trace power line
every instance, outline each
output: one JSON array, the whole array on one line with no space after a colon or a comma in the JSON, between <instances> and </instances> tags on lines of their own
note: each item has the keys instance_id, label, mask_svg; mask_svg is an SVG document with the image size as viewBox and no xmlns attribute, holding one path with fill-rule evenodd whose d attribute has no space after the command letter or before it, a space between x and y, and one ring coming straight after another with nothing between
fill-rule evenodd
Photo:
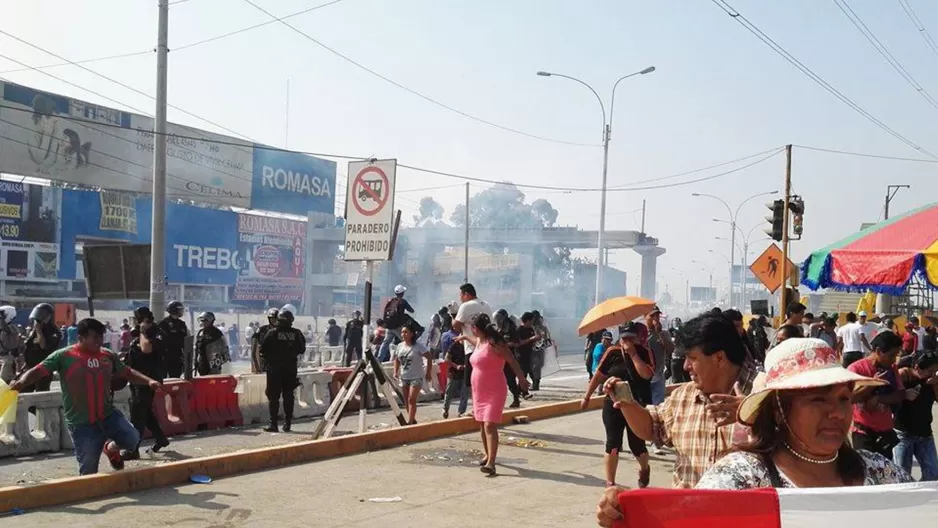
<instances>
[{"instance_id":1,"label":"power line","mask_svg":"<svg viewBox=\"0 0 938 528\"><path fill-rule=\"evenodd\" d=\"M726 0L710 0L718 7L788 62L847 106L875 125L912 148L934 159L938 159L938 156L913 142L875 117L849 98L843 94L796 58L783 47L777 43L729 4Z\"/></svg>"},{"instance_id":2,"label":"power line","mask_svg":"<svg viewBox=\"0 0 938 528\"><path fill-rule=\"evenodd\" d=\"M151 99L155 100L155 97L143 91L91 69L83 65L73 62L66 58L42 47L27 41L1 29L0 33L19 42L64 61L68 62L81 69L124 88ZM166 104L171 108L240 137L242 137L253 142L258 141L247 136L194 113L172 104ZM8 59L28 67L45 75L51 76L60 80L62 79L13 59ZM108 99L133 109L145 115L153 117L148 113L110 98ZM84 88L81 89L94 93ZM68 83L76 86L74 83Z\"/></svg>"},{"instance_id":3,"label":"power line","mask_svg":"<svg viewBox=\"0 0 938 528\"><path fill-rule=\"evenodd\" d=\"M402 84L353 59L318 40L287 22L282 17L278 17L257 4L251 0L242 0L258 10L277 21L318 46L352 65L394 86L446 110L486 125L508 132L534 139L575 146L595 147L599 145L574 142L550 138L525 132L490 121L473 115L458 109L430 96Z\"/></svg>"},{"instance_id":4,"label":"power line","mask_svg":"<svg viewBox=\"0 0 938 528\"><path fill-rule=\"evenodd\" d=\"M845 16L857 29L876 50L904 79L909 84L930 104L938 110L938 102L931 95L908 71L879 39L875 35L852 8L847 4L845 0L833 0L836 5Z\"/></svg>"},{"instance_id":5,"label":"power line","mask_svg":"<svg viewBox=\"0 0 938 528\"><path fill-rule=\"evenodd\" d=\"M898 157L894 156L863 153L809 146L805 145L796 144L792 146L808 150L845 155L897 161L913 162L934 164L938 162L938 160L932 160L917 158Z\"/></svg>"},{"instance_id":6,"label":"power line","mask_svg":"<svg viewBox=\"0 0 938 528\"><path fill-rule=\"evenodd\" d=\"M916 28L933 54L938 55L938 45L932 37L929 32L907 0L898 0L899 3L912 23Z\"/></svg>"},{"instance_id":7,"label":"power line","mask_svg":"<svg viewBox=\"0 0 938 528\"><path fill-rule=\"evenodd\" d=\"M646 180L642 180L625 184L610 186L610 188L618 188L657 181L662 181L675 178L682 176L693 174L743 161L772 152L776 152L779 148L774 148L732 160L705 167L684 172L665 177Z\"/></svg>"},{"instance_id":8,"label":"power line","mask_svg":"<svg viewBox=\"0 0 938 528\"><path fill-rule=\"evenodd\" d=\"M173 48L171 51L177 52L186 49L212 42L248 31L279 22L276 20L272 20L250 26L212 37ZM37 67L37 69L54 68L69 65L76 63L81 64L151 54L155 50L149 49L142 51L101 57L70 62L65 62L44 66ZM342 2L343 0L331 0L331 1L304 9L280 18L284 19L293 18L310 12ZM30 67L21 69L7 70L0 73L12 73L26 71L30 71Z\"/></svg>"}]
</instances>

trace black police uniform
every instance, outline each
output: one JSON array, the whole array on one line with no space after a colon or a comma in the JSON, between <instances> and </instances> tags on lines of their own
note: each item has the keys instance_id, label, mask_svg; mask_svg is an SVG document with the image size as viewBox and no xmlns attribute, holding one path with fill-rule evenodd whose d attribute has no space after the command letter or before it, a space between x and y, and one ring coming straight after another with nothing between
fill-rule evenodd
<instances>
[{"instance_id":1,"label":"black police uniform","mask_svg":"<svg viewBox=\"0 0 938 528\"><path fill-rule=\"evenodd\" d=\"M40 332L42 332L45 338L45 347L40 344L39 337L36 332L31 332L25 343L24 350L24 357L26 370L27 370L39 364L43 361L53 352L58 349L62 340L62 335L59 329L51 322L45 324L41 324ZM24 388L21 392L44 392L50 390L52 380L52 376L50 375L35 382L32 386Z\"/></svg>"},{"instance_id":2,"label":"black police uniform","mask_svg":"<svg viewBox=\"0 0 938 528\"><path fill-rule=\"evenodd\" d=\"M347 367L351 366L352 358L355 357L359 362L362 358L362 343L364 328L364 321L360 319L352 319L347 322L344 335L345 352L343 366Z\"/></svg>"},{"instance_id":3,"label":"black police uniform","mask_svg":"<svg viewBox=\"0 0 938 528\"><path fill-rule=\"evenodd\" d=\"M220 330L214 326L209 326L199 330L196 340L196 351L197 361L196 368L199 375L203 376L212 374L212 366L210 362L213 358L209 357L208 345L219 340L224 340L224 336Z\"/></svg>"},{"instance_id":4,"label":"black police uniform","mask_svg":"<svg viewBox=\"0 0 938 528\"><path fill-rule=\"evenodd\" d=\"M256 373L262 373L266 371L266 367L264 359L260 354L260 347L264 337L270 329L275 328L275 325L271 324L267 324L258 328L252 338L252 345L251 343L252 353L251 357L252 363L252 368L256 369Z\"/></svg>"},{"instance_id":5,"label":"black police uniform","mask_svg":"<svg viewBox=\"0 0 938 528\"><path fill-rule=\"evenodd\" d=\"M305 352L305 338L300 330L287 326L277 326L269 329L263 337L260 346L260 354L266 365L267 385L266 394L269 400L270 425L268 430L276 430L281 396L284 404L284 430L288 431L291 425L294 407L294 391L298 384L297 376L298 360Z\"/></svg>"},{"instance_id":6,"label":"black police uniform","mask_svg":"<svg viewBox=\"0 0 938 528\"><path fill-rule=\"evenodd\" d=\"M167 349L166 337L161 333L157 327L153 326L145 333L152 346L152 351L144 354L138 337L131 342L126 360L126 365L156 381L161 381L165 378L166 368L165 356ZM169 443L162 430L153 409L153 403L155 396L155 391L148 386L131 384L130 413L131 422L140 435L141 440L146 429L150 430L156 443L154 447L155 452Z\"/></svg>"},{"instance_id":7,"label":"black police uniform","mask_svg":"<svg viewBox=\"0 0 938 528\"><path fill-rule=\"evenodd\" d=\"M166 377L175 378L181 378L184 370L184 355L185 339L188 334L188 329L186 323L181 319L175 318L171 316L167 316L157 324L164 338L166 347L164 357Z\"/></svg>"}]
</instances>

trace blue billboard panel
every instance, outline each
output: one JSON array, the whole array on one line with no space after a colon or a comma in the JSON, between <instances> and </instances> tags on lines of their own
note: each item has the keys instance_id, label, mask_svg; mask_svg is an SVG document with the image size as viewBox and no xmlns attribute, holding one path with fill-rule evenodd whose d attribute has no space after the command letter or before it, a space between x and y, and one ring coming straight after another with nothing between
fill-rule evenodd
<instances>
[{"instance_id":1,"label":"blue billboard panel","mask_svg":"<svg viewBox=\"0 0 938 528\"><path fill-rule=\"evenodd\" d=\"M77 278L76 244L80 242L89 244L110 242L147 243L150 238L150 203L148 199L138 198L126 193L65 190L62 194L62 216L69 220L62 223L61 242L61 253L63 257L59 267L59 279L69 280Z\"/></svg>"},{"instance_id":2,"label":"blue billboard panel","mask_svg":"<svg viewBox=\"0 0 938 528\"><path fill-rule=\"evenodd\" d=\"M333 214L335 205L336 163L302 154L269 149L255 144L253 152L253 166L251 200L250 208L305 216L310 212Z\"/></svg>"}]
</instances>

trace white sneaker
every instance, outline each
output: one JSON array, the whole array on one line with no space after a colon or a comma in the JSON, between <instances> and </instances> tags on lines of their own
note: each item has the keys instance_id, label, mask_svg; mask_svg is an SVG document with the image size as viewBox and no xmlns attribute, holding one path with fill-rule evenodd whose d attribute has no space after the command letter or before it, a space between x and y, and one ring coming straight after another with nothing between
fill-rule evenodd
<instances>
[{"instance_id":1,"label":"white sneaker","mask_svg":"<svg viewBox=\"0 0 938 528\"><path fill-rule=\"evenodd\" d=\"M665 450L660 447L656 446L652 446L652 453L660 456L669 454L665 451Z\"/></svg>"}]
</instances>

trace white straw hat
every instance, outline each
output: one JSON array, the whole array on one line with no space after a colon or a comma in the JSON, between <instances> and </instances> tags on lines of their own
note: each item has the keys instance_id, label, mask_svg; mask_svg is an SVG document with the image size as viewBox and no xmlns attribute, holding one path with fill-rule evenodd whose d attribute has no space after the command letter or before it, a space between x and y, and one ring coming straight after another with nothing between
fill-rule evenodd
<instances>
[{"instance_id":1,"label":"white straw hat","mask_svg":"<svg viewBox=\"0 0 938 528\"><path fill-rule=\"evenodd\" d=\"M855 391L871 385L884 385L887 381L865 377L843 368L841 356L823 340L811 338L792 338L785 341L769 351L766 358L764 384L744 399L738 410L737 419L743 424L752 425L759 412L762 404L773 391L806 389L830 386L853 382Z\"/></svg>"}]
</instances>

